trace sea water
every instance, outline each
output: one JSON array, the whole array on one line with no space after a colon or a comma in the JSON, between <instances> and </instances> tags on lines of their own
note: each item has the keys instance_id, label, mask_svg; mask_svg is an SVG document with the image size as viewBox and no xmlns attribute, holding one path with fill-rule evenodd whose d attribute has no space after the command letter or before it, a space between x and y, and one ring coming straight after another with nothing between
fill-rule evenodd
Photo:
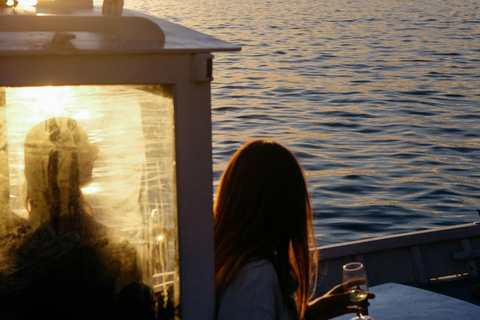
<instances>
[{"instance_id":1,"label":"sea water","mask_svg":"<svg viewBox=\"0 0 480 320\"><path fill-rule=\"evenodd\" d=\"M214 187L232 154L247 141L260 138L277 140L295 153L303 167L309 184L315 217L315 231L318 244L327 244L477 221L480 202L480 0L337 0L267 0L263 1L203 0L125 1L125 7L138 10L200 31L241 46L241 52L215 54L212 92Z\"/></svg>"}]
</instances>

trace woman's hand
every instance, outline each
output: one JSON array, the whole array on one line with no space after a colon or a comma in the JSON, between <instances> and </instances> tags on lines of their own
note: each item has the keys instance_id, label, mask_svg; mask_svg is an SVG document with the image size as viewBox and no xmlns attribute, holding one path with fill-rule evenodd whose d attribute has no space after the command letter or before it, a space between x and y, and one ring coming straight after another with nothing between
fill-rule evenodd
<instances>
[{"instance_id":1,"label":"woman's hand","mask_svg":"<svg viewBox=\"0 0 480 320\"><path fill-rule=\"evenodd\" d=\"M372 299L376 296L370 292L367 298L359 305L354 304L350 299L348 292L350 288L365 283L365 279L357 279L355 280L351 280L336 286L324 295L310 302L305 313L305 320L321 320L330 319L348 313L357 313L359 308L366 308L369 304L367 300L368 299Z\"/></svg>"}]
</instances>

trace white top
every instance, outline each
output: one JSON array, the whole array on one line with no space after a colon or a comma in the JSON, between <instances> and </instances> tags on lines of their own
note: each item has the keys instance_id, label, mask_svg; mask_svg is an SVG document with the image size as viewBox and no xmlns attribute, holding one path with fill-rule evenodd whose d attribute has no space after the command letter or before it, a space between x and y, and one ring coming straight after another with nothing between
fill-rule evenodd
<instances>
[{"instance_id":1,"label":"white top","mask_svg":"<svg viewBox=\"0 0 480 320\"><path fill-rule=\"evenodd\" d=\"M284 307L279 281L275 270L273 266L269 261L263 259L249 263L240 269L232 281L227 287L221 298L219 306L217 320L299 320L298 312L293 298L288 300Z\"/></svg>"}]
</instances>

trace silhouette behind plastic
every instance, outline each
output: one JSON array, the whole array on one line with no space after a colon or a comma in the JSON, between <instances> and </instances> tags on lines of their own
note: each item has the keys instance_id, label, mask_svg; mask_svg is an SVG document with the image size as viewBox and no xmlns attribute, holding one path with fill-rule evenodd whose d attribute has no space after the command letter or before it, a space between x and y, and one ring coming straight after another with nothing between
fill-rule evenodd
<instances>
[{"instance_id":1,"label":"silhouette behind plastic","mask_svg":"<svg viewBox=\"0 0 480 320\"><path fill-rule=\"evenodd\" d=\"M0 281L0 319L23 319L43 316L54 319L154 319L154 307L150 289L140 283L141 275L137 265L136 250L130 246L126 239L109 236L102 224L93 219L81 191L81 186L90 181L94 162L99 150L89 142L87 135L72 118L52 118L38 124L29 131L25 140L25 158L26 202L29 218L24 236L11 247Z\"/></svg>"}]
</instances>

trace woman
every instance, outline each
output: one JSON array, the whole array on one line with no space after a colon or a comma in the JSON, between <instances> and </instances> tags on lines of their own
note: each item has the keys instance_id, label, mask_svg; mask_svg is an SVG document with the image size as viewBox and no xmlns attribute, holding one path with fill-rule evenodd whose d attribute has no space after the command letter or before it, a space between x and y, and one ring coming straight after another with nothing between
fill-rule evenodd
<instances>
[{"instance_id":1,"label":"woman","mask_svg":"<svg viewBox=\"0 0 480 320\"><path fill-rule=\"evenodd\" d=\"M215 233L215 260L217 311L218 320L245 319L251 320L260 319L327 319L358 310L351 303L345 290L359 282L354 281L336 286L330 292L309 304L311 281L316 275L317 252L308 250L315 245L312 222L312 216L307 187L301 168L293 154L282 146L274 142L259 140L248 143L233 156L221 179L214 209Z\"/></svg>"}]
</instances>

